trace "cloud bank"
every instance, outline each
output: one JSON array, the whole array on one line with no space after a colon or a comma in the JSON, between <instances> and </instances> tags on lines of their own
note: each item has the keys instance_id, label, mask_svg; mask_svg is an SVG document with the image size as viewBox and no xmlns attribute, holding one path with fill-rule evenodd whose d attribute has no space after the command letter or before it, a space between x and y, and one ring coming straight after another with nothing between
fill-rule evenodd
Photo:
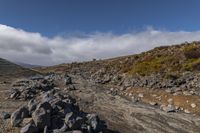
<instances>
[{"instance_id":1,"label":"cloud bank","mask_svg":"<svg viewBox=\"0 0 200 133\"><path fill-rule=\"evenodd\" d=\"M66 37L57 36L50 38L43 36L39 33L35 33L29 32L4 25L0 25L0 57L5 58L12 61L32 64L47 65L53 65L61 63L65 63L75 61L79 61L92 60L93 58L100 59L132 54L139 53L144 51L149 50L157 46L181 43L187 41L196 41L200 40L200 31L192 32L186 32L184 31L172 32L152 29L152 28L147 29L147 30L135 33L129 33L121 35L117 35L110 33L98 33L92 34L82 37L78 37L74 36Z\"/></svg>"}]
</instances>

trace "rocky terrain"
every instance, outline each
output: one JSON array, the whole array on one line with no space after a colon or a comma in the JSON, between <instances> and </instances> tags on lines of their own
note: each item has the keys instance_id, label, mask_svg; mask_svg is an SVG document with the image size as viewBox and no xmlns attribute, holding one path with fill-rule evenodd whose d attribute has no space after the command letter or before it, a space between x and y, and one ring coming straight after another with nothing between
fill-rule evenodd
<instances>
[{"instance_id":1,"label":"rocky terrain","mask_svg":"<svg viewBox=\"0 0 200 133\"><path fill-rule=\"evenodd\" d=\"M84 62L67 64L63 64L51 67L42 67L33 69L38 73L36 76L31 76L24 78L20 78L11 84L7 83L0 85L1 92L0 104L2 132L19 132L23 133L40 132L81 132L95 132L100 132L143 133L177 133L198 133L200 130L200 80L200 47L199 42L194 42L183 44L157 48L140 54L104 60L95 60L88 62Z\"/></svg>"}]
</instances>

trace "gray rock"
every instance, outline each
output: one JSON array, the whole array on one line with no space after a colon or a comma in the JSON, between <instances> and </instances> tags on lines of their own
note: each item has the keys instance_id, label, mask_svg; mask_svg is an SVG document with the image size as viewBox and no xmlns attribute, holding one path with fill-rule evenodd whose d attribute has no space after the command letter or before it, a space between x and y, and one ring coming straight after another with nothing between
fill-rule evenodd
<instances>
[{"instance_id":1,"label":"gray rock","mask_svg":"<svg viewBox=\"0 0 200 133\"><path fill-rule=\"evenodd\" d=\"M54 96L53 96L47 92L43 94L42 97L42 102L48 102L54 99Z\"/></svg>"},{"instance_id":2,"label":"gray rock","mask_svg":"<svg viewBox=\"0 0 200 133\"><path fill-rule=\"evenodd\" d=\"M65 115L65 124L70 128L72 128L74 123L75 123L76 119L77 116L72 112L68 113Z\"/></svg>"},{"instance_id":3,"label":"gray rock","mask_svg":"<svg viewBox=\"0 0 200 133\"><path fill-rule=\"evenodd\" d=\"M73 130L72 133L84 133L82 131L78 130Z\"/></svg>"},{"instance_id":4,"label":"gray rock","mask_svg":"<svg viewBox=\"0 0 200 133\"><path fill-rule=\"evenodd\" d=\"M174 105L170 105L170 103L168 106L164 106L162 107L163 111L168 112L176 112L176 109Z\"/></svg>"},{"instance_id":5,"label":"gray rock","mask_svg":"<svg viewBox=\"0 0 200 133\"><path fill-rule=\"evenodd\" d=\"M72 84L72 80L71 77L70 77L67 75L65 75L65 84L67 85Z\"/></svg>"},{"instance_id":6,"label":"gray rock","mask_svg":"<svg viewBox=\"0 0 200 133\"><path fill-rule=\"evenodd\" d=\"M153 106L158 105L158 103L156 102L149 102L149 104Z\"/></svg>"},{"instance_id":7,"label":"gray rock","mask_svg":"<svg viewBox=\"0 0 200 133\"><path fill-rule=\"evenodd\" d=\"M38 103L37 102L35 99L31 99L28 103L28 109L30 114L32 114L32 113L36 108Z\"/></svg>"},{"instance_id":8,"label":"gray rock","mask_svg":"<svg viewBox=\"0 0 200 133\"><path fill-rule=\"evenodd\" d=\"M11 99L17 99L20 95L20 91L18 90L14 90L10 96Z\"/></svg>"},{"instance_id":9,"label":"gray rock","mask_svg":"<svg viewBox=\"0 0 200 133\"><path fill-rule=\"evenodd\" d=\"M98 123L99 125L98 121L99 123L99 119L97 115L95 114L89 114L85 117L87 117L88 121L87 120L88 123L94 131L97 131L98 129Z\"/></svg>"},{"instance_id":10,"label":"gray rock","mask_svg":"<svg viewBox=\"0 0 200 133\"><path fill-rule=\"evenodd\" d=\"M20 133L37 133L39 130L32 121L31 123L27 124L25 127L21 128Z\"/></svg>"},{"instance_id":11,"label":"gray rock","mask_svg":"<svg viewBox=\"0 0 200 133\"><path fill-rule=\"evenodd\" d=\"M54 129L58 129L62 128L62 127L64 124L64 119L63 121L64 117L64 114L60 113L61 114L58 113L52 116L51 117L51 128Z\"/></svg>"},{"instance_id":12,"label":"gray rock","mask_svg":"<svg viewBox=\"0 0 200 133\"><path fill-rule=\"evenodd\" d=\"M68 126L64 123L62 127L60 129L61 132L65 132L68 128Z\"/></svg>"},{"instance_id":13,"label":"gray rock","mask_svg":"<svg viewBox=\"0 0 200 133\"><path fill-rule=\"evenodd\" d=\"M73 84L69 84L67 87L67 90L72 91L72 90L76 90L75 86Z\"/></svg>"},{"instance_id":14,"label":"gray rock","mask_svg":"<svg viewBox=\"0 0 200 133\"><path fill-rule=\"evenodd\" d=\"M44 129L45 126L49 126L47 127L51 126L51 116L49 111L45 110L45 108L41 107L39 108L38 108L34 111L32 115L33 121L34 121L36 126L40 129Z\"/></svg>"},{"instance_id":15,"label":"gray rock","mask_svg":"<svg viewBox=\"0 0 200 133\"><path fill-rule=\"evenodd\" d=\"M1 114L1 118L6 119L10 118L11 114L10 116L10 113L6 112L3 111Z\"/></svg>"},{"instance_id":16,"label":"gray rock","mask_svg":"<svg viewBox=\"0 0 200 133\"><path fill-rule=\"evenodd\" d=\"M44 112L51 113L52 109L51 104L48 102L42 102L38 104L37 109L38 109L42 108L46 111Z\"/></svg>"},{"instance_id":17,"label":"gray rock","mask_svg":"<svg viewBox=\"0 0 200 133\"><path fill-rule=\"evenodd\" d=\"M16 110L16 111L12 113L11 118L11 124L14 128L15 127L19 126L21 122L22 122L24 118L28 117L29 113L28 108L26 107L22 107Z\"/></svg>"},{"instance_id":18,"label":"gray rock","mask_svg":"<svg viewBox=\"0 0 200 133\"><path fill-rule=\"evenodd\" d=\"M44 76L40 75L37 75L33 76L29 79L34 80L40 80L44 79Z\"/></svg>"},{"instance_id":19,"label":"gray rock","mask_svg":"<svg viewBox=\"0 0 200 133\"><path fill-rule=\"evenodd\" d=\"M47 126L45 126L43 133L50 133Z\"/></svg>"}]
</instances>

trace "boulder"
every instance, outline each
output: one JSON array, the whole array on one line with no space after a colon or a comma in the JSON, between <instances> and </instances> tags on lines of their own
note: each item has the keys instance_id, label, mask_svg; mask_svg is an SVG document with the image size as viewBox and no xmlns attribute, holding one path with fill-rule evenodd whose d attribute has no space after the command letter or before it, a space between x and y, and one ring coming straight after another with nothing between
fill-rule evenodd
<instances>
[{"instance_id":1,"label":"boulder","mask_svg":"<svg viewBox=\"0 0 200 133\"><path fill-rule=\"evenodd\" d=\"M11 125L14 127L16 127L20 125L20 124L23 120L25 118L29 116L29 112L27 107L23 106L25 107L22 107L18 109L14 112L12 113L11 118Z\"/></svg>"},{"instance_id":2,"label":"boulder","mask_svg":"<svg viewBox=\"0 0 200 133\"><path fill-rule=\"evenodd\" d=\"M38 109L42 108L46 111L44 112L51 113L52 109L51 104L48 102L42 102L38 104L37 109Z\"/></svg>"},{"instance_id":3,"label":"boulder","mask_svg":"<svg viewBox=\"0 0 200 133\"><path fill-rule=\"evenodd\" d=\"M70 130L74 130L81 129L83 124L86 124L86 118L83 118L76 115L75 113L71 112L67 114L66 113L65 119L65 123L66 125Z\"/></svg>"},{"instance_id":4,"label":"boulder","mask_svg":"<svg viewBox=\"0 0 200 133\"><path fill-rule=\"evenodd\" d=\"M95 114L89 114L85 117L87 118L87 122L91 127L93 131L98 131L99 129L99 119L97 115Z\"/></svg>"},{"instance_id":5,"label":"boulder","mask_svg":"<svg viewBox=\"0 0 200 133\"><path fill-rule=\"evenodd\" d=\"M36 125L39 129L44 129L45 126L49 126L47 127L51 126L51 109L52 109L50 104L47 102L42 102L44 103L40 103L37 107L37 109L33 112L32 117Z\"/></svg>"},{"instance_id":6,"label":"boulder","mask_svg":"<svg viewBox=\"0 0 200 133\"><path fill-rule=\"evenodd\" d=\"M20 95L20 91L19 90L15 90L11 93L10 98L13 99L17 99Z\"/></svg>"},{"instance_id":7,"label":"boulder","mask_svg":"<svg viewBox=\"0 0 200 133\"><path fill-rule=\"evenodd\" d=\"M162 107L163 111L168 112L166 113L171 112L176 112L176 107L174 105L168 104L170 105L164 106Z\"/></svg>"},{"instance_id":8,"label":"boulder","mask_svg":"<svg viewBox=\"0 0 200 133\"><path fill-rule=\"evenodd\" d=\"M1 113L1 117L2 119L6 119L10 118L11 114L10 116L10 113L4 111Z\"/></svg>"},{"instance_id":9,"label":"boulder","mask_svg":"<svg viewBox=\"0 0 200 133\"><path fill-rule=\"evenodd\" d=\"M65 116L65 124L70 128L72 128L74 123L75 123L77 115L74 114L76 113L71 112L69 114L68 112Z\"/></svg>"},{"instance_id":10,"label":"boulder","mask_svg":"<svg viewBox=\"0 0 200 133\"><path fill-rule=\"evenodd\" d=\"M52 116L51 117L51 128L54 129L58 129L62 128L62 126L64 125L64 121L63 118L64 120L64 115L60 114L62 115L57 114Z\"/></svg>"},{"instance_id":11,"label":"boulder","mask_svg":"<svg viewBox=\"0 0 200 133\"><path fill-rule=\"evenodd\" d=\"M28 109L31 116L32 112L36 109L38 103L37 102L35 99L31 99L28 103Z\"/></svg>"},{"instance_id":12,"label":"boulder","mask_svg":"<svg viewBox=\"0 0 200 133\"><path fill-rule=\"evenodd\" d=\"M44 129L43 133L50 133L47 126L45 126Z\"/></svg>"},{"instance_id":13,"label":"boulder","mask_svg":"<svg viewBox=\"0 0 200 133\"><path fill-rule=\"evenodd\" d=\"M71 77L70 77L67 75L65 75L65 84L67 85L72 84L72 80Z\"/></svg>"},{"instance_id":14,"label":"boulder","mask_svg":"<svg viewBox=\"0 0 200 133\"><path fill-rule=\"evenodd\" d=\"M33 122L30 123L25 126L26 127L21 128L20 133L37 133L39 130Z\"/></svg>"}]
</instances>

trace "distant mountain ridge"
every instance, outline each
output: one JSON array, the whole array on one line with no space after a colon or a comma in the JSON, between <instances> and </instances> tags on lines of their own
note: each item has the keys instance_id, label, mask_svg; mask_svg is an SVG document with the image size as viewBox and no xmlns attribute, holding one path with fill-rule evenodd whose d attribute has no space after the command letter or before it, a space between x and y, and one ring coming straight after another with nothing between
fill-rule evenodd
<instances>
[{"instance_id":1,"label":"distant mountain ridge","mask_svg":"<svg viewBox=\"0 0 200 133\"><path fill-rule=\"evenodd\" d=\"M14 63L25 68L31 68L42 67L39 65L28 64L26 63L20 62L16 62Z\"/></svg>"}]
</instances>

